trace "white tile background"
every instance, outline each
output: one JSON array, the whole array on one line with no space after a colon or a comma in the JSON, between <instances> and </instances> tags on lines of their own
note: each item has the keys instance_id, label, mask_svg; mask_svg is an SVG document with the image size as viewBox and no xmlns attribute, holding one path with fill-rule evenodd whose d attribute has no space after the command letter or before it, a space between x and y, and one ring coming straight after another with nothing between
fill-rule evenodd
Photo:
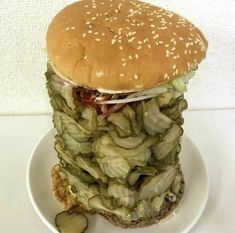
<instances>
[{"instance_id":1,"label":"white tile background","mask_svg":"<svg viewBox=\"0 0 235 233\"><path fill-rule=\"evenodd\" d=\"M0 114L42 114L51 112L45 86L45 82L43 74L46 68L46 55L43 49L45 46L45 35L48 23L54 15L67 4L73 2L69 0L0 0L0 91ZM204 32L209 41L209 49L207 58L200 67L196 77L191 82L187 96L189 103L191 109L214 109L235 108L235 0L162 0L152 0L151 2L177 12L189 19Z\"/></svg>"}]
</instances>

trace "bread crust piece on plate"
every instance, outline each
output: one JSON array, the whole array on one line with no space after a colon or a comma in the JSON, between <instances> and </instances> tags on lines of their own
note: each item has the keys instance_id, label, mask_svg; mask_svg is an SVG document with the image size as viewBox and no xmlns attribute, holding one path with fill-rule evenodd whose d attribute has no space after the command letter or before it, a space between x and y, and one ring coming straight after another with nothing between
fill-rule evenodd
<instances>
[{"instance_id":1,"label":"bread crust piece on plate","mask_svg":"<svg viewBox=\"0 0 235 233\"><path fill-rule=\"evenodd\" d=\"M76 212L81 213L95 214L99 214L106 218L110 223L119 227L126 228L134 228L145 227L154 224L158 223L173 214L179 205L184 192L184 187L185 183L183 178L181 184L180 190L177 196L177 200L171 204L170 202L166 203L162 210L157 216L147 219L140 220L131 222L126 222L121 219L116 215L111 213L99 211L90 211L86 209L84 205L79 202L70 192L69 187L68 181L60 176L60 165L56 165L51 169L51 174L53 186L53 190L56 197L58 201L64 205L65 209ZM178 173L182 174L181 168L178 168Z\"/></svg>"}]
</instances>

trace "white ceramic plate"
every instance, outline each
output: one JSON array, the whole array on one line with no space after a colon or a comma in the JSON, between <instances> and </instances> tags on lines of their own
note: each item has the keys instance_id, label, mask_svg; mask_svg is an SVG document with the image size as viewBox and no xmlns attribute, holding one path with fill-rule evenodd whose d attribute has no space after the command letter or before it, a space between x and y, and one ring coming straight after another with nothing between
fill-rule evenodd
<instances>
[{"instance_id":1,"label":"white ceramic plate","mask_svg":"<svg viewBox=\"0 0 235 233\"><path fill-rule=\"evenodd\" d=\"M160 224L151 226L146 228L134 229L122 229L112 225L102 217L97 215L93 216L89 216L89 225L87 233L152 233L156 232L161 233L186 233L193 227L201 215L205 207L207 201L209 190L209 186L208 177L205 164L199 152L191 140L186 136L184 136L182 144L182 151L180 155L182 167L186 183L185 188L185 192L180 205L174 214L175 216ZM41 219L49 228L52 232L57 233L54 223L54 219L56 214L63 210L62 206L55 200L52 190L50 171L53 165L58 164L56 153L54 150L54 139L55 131L51 129L39 142L32 154L28 165L27 178L27 183L29 196L34 208Z\"/></svg>"}]
</instances>

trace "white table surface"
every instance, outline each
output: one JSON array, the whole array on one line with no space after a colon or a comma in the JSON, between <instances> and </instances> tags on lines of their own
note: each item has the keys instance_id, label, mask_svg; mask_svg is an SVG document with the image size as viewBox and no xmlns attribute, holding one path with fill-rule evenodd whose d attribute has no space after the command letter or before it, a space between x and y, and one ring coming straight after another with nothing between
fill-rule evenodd
<instances>
[{"instance_id":1,"label":"white table surface","mask_svg":"<svg viewBox=\"0 0 235 233\"><path fill-rule=\"evenodd\" d=\"M208 203L202 217L190 233L235 233L235 203L234 199L235 195L235 110L219 110L217 111L192 111L184 113L185 119L185 131L195 143L205 159L208 168L210 180L210 193ZM34 147L38 141L47 131L52 125L50 116L12 116L8 117L0 117L0 220L0 233L7 233L30 232L37 233L51 233L37 216L29 200L26 188L26 169L29 157Z\"/></svg>"}]
</instances>

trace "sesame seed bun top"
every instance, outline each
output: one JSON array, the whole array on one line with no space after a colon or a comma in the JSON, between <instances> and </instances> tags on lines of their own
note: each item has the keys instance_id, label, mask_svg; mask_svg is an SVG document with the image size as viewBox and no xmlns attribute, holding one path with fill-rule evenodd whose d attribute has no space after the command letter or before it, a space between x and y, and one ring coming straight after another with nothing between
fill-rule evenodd
<instances>
[{"instance_id":1,"label":"sesame seed bun top","mask_svg":"<svg viewBox=\"0 0 235 233\"><path fill-rule=\"evenodd\" d=\"M119 93L137 91L153 87L167 82L170 80L185 74L193 69L205 58L208 44L201 31L183 17L159 7L138 1L118 0L82 0L66 7L56 15L49 26L47 34L47 49L49 61L58 75L64 79L78 85L108 93Z\"/></svg>"}]
</instances>

